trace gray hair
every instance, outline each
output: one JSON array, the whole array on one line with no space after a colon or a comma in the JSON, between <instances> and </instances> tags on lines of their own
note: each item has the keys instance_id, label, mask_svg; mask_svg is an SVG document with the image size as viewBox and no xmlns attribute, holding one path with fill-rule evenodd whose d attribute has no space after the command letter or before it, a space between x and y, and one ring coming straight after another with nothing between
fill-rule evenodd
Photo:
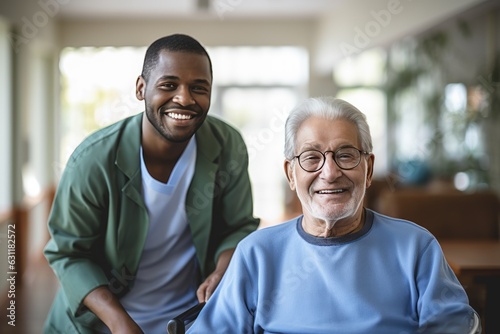
<instances>
[{"instance_id":1,"label":"gray hair","mask_svg":"<svg viewBox=\"0 0 500 334\"><path fill-rule=\"evenodd\" d=\"M317 97L315 98L309 98L304 100L292 109L287 119L285 126L285 140L284 155L287 160L292 160L296 154L295 149L297 132L302 123L309 118L315 116L324 118L328 120L332 120L343 119L349 121L355 125L358 130L358 135L361 141L361 149L368 152L372 152L373 146L369 126L366 120L366 116L354 106L344 100L332 97Z\"/></svg>"}]
</instances>

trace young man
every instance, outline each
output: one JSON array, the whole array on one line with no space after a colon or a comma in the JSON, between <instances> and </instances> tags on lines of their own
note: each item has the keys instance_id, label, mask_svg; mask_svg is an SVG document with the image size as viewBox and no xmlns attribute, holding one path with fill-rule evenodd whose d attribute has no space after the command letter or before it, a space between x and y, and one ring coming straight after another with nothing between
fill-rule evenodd
<instances>
[{"instance_id":1,"label":"young man","mask_svg":"<svg viewBox=\"0 0 500 334\"><path fill-rule=\"evenodd\" d=\"M363 207L363 199L372 179L374 159L371 136L364 114L343 100L331 98L311 98L298 105L289 115L285 129L285 172L291 189L297 193L304 214L283 224L256 231L239 244L223 280L187 333L270 333L333 334L470 333L475 312L469 305L465 292L447 263L436 239L426 230L410 222L381 215Z\"/></svg>"},{"instance_id":2,"label":"young man","mask_svg":"<svg viewBox=\"0 0 500 334\"><path fill-rule=\"evenodd\" d=\"M143 70L136 83L136 97L145 102L145 111L94 133L77 148L69 160L59 184L48 224L52 237L45 249L45 254L61 285L46 323L45 333L163 333L169 320L197 302L207 300L223 276L236 245L240 240L256 229L259 221L254 218L250 184L247 170L248 158L246 147L239 133L221 120L208 116L212 84L212 68L209 56L199 42L186 35L177 34L157 39L146 51Z\"/></svg>"}]
</instances>

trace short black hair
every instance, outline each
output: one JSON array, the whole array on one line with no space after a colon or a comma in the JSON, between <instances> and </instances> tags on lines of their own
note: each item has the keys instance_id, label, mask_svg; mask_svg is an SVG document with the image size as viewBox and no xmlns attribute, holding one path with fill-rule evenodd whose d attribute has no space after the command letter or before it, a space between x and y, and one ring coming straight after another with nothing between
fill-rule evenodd
<instances>
[{"instance_id":1,"label":"short black hair","mask_svg":"<svg viewBox=\"0 0 500 334\"><path fill-rule=\"evenodd\" d=\"M190 36L182 34L173 34L158 39L149 46L146 52L141 75L147 82L153 68L157 65L160 52L164 50L174 52L181 52L198 54L207 56L209 63L211 76L213 77L211 59L206 50L197 40Z\"/></svg>"}]
</instances>

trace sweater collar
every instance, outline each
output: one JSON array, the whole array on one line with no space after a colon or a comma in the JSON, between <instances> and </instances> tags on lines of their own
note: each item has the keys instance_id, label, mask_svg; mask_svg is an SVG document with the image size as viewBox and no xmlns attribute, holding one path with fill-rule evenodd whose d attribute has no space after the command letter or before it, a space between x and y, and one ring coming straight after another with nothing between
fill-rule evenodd
<instances>
[{"instance_id":1,"label":"sweater collar","mask_svg":"<svg viewBox=\"0 0 500 334\"><path fill-rule=\"evenodd\" d=\"M323 238L314 236L305 232L302 226L303 215L297 217L296 224L297 231L302 238L308 243L320 246L333 246L346 244L354 241L360 238L369 232L373 224L374 215L372 211L364 209L365 211L365 219L363 227L358 231L354 233L341 236L337 237Z\"/></svg>"}]
</instances>

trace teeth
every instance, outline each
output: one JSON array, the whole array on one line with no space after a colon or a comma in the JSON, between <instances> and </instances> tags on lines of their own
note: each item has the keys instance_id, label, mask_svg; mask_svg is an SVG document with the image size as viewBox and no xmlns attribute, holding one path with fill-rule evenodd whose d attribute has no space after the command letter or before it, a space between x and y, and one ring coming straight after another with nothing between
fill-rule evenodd
<instances>
[{"instance_id":1,"label":"teeth","mask_svg":"<svg viewBox=\"0 0 500 334\"><path fill-rule=\"evenodd\" d=\"M167 115L172 118L177 119L183 120L187 120L192 118L192 116L183 114L172 113L168 113Z\"/></svg>"},{"instance_id":2,"label":"teeth","mask_svg":"<svg viewBox=\"0 0 500 334\"><path fill-rule=\"evenodd\" d=\"M318 192L321 194L325 194L340 193L344 191L341 189L337 189L339 190L322 190Z\"/></svg>"}]
</instances>

